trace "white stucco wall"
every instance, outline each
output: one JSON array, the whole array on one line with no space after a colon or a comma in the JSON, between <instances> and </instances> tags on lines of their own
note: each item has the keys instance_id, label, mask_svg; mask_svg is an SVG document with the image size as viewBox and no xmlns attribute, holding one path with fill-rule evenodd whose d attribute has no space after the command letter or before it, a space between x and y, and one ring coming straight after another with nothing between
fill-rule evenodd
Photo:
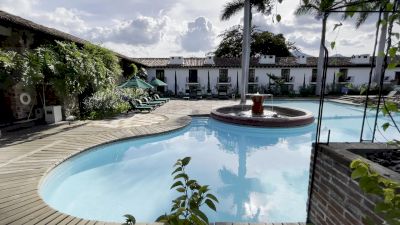
<instances>
[{"instance_id":1,"label":"white stucco wall","mask_svg":"<svg viewBox=\"0 0 400 225\"><path fill-rule=\"evenodd\" d=\"M204 95L207 89L208 72L210 75L210 86L213 94L217 94L217 89L216 89L219 73L219 69L228 69L228 75L231 80L230 92L236 89L237 76L239 79L239 89L241 89L241 79L242 73L241 68L192 68L198 70L198 79ZM174 77L176 71L178 86L178 92L185 92L186 86L186 80L189 75L189 68L165 68L164 70L168 85L167 90L174 92ZM297 68L287 68L290 69L290 76L293 77L292 83L295 91L298 92L299 88L303 86L303 80L305 75L306 85L310 84L312 73L312 67L301 67ZM341 67L344 69L348 69L348 76L353 76L352 83L356 86L368 83L369 75L369 67ZM269 80L267 73L276 75L277 76L281 76L281 69L286 69L284 68L255 68L255 76L258 77L258 83L259 87L268 85ZM328 68L327 73L327 85L332 84L334 75L338 73L341 68L337 67L333 68ZM395 79L395 73L400 71L400 67L393 70L387 70L385 76L389 76L388 80L390 81ZM155 77L157 68L147 68L149 82ZM338 82L338 78L336 75L336 82Z\"/></svg>"}]
</instances>

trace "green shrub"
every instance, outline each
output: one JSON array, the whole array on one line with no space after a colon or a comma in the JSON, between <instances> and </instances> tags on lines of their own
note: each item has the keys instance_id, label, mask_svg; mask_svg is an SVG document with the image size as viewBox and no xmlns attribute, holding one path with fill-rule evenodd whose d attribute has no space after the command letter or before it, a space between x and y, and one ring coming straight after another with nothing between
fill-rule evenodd
<instances>
[{"instance_id":1,"label":"green shrub","mask_svg":"<svg viewBox=\"0 0 400 225\"><path fill-rule=\"evenodd\" d=\"M311 96L315 95L315 85L306 85L308 86L303 86L299 88L299 90L300 96L305 97Z\"/></svg>"},{"instance_id":2,"label":"green shrub","mask_svg":"<svg viewBox=\"0 0 400 225\"><path fill-rule=\"evenodd\" d=\"M20 80L20 75L22 72L26 70L26 64L25 64L21 55L14 51L7 51L0 49L0 90L2 90L6 89L15 84Z\"/></svg>"},{"instance_id":3,"label":"green shrub","mask_svg":"<svg viewBox=\"0 0 400 225\"><path fill-rule=\"evenodd\" d=\"M120 94L113 90L105 90L96 92L93 96L86 98L83 103L84 104L85 114L87 119L104 119L102 118L113 116L120 113L128 111L130 107L129 103L121 98Z\"/></svg>"},{"instance_id":4,"label":"green shrub","mask_svg":"<svg viewBox=\"0 0 400 225\"><path fill-rule=\"evenodd\" d=\"M115 90L115 93L121 97L123 99L139 99L148 95L148 93L142 89L124 88L119 88Z\"/></svg>"}]
</instances>

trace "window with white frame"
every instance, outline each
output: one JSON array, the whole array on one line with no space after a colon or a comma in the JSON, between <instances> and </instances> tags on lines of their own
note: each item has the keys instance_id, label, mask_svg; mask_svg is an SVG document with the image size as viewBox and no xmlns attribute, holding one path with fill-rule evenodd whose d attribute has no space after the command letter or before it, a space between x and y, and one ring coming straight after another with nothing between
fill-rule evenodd
<instances>
[{"instance_id":1,"label":"window with white frame","mask_svg":"<svg viewBox=\"0 0 400 225\"><path fill-rule=\"evenodd\" d=\"M317 82L317 69L312 69L311 83L312 82L313 83Z\"/></svg>"},{"instance_id":2,"label":"window with white frame","mask_svg":"<svg viewBox=\"0 0 400 225\"><path fill-rule=\"evenodd\" d=\"M228 69L220 69L219 72L219 82L224 83L224 82L228 82Z\"/></svg>"},{"instance_id":3,"label":"window with white frame","mask_svg":"<svg viewBox=\"0 0 400 225\"><path fill-rule=\"evenodd\" d=\"M249 82L256 82L255 73L255 69L250 69L249 72Z\"/></svg>"},{"instance_id":4,"label":"window with white frame","mask_svg":"<svg viewBox=\"0 0 400 225\"><path fill-rule=\"evenodd\" d=\"M282 69L281 72L281 78L285 80L285 82L291 82L290 73L290 69Z\"/></svg>"},{"instance_id":5,"label":"window with white frame","mask_svg":"<svg viewBox=\"0 0 400 225\"><path fill-rule=\"evenodd\" d=\"M340 70L339 68L339 73L337 74L338 80L338 82L348 82L348 69L341 68Z\"/></svg>"}]
</instances>

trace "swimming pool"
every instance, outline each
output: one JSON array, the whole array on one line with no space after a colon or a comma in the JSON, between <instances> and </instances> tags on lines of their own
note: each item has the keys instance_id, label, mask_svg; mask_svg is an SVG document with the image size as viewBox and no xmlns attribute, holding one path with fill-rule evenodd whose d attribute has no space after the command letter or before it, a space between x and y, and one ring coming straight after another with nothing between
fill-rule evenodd
<instances>
[{"instance_id":1,"label":"swimming pool","mask_svg":"<svg viewBox=\"0 0 400 225\"><path fill-rule=\"evenodd\" d=\"M102 146L80 154L56 167L45 179L40 189L40 194L48 204L61 212L87 219L121 222L124 214L129 213L134 215L138 221L149 222L153 221L160 215L170 211L171 201L177 194L169 188L172 183L172 166L176 159L191 155L192 161L188 168L188 173L202 184L208 184L220 201L217 207L217 212L207 211L210 221L255 222L304 222L306 218L306 207L311 144L314 139L315 124L304 127L285 129L274 129L245 127L226 124L207 118L193 118L192 123L184 129L164 135L129 140ZM327 131L331 129L331 141L358 141L362 115L362 108L334 103L326 103L321 140L326 138ZM281 101L274 104L307 109L315 114L318 110L318 102L290 101ZM387 138L398 136L395 132L386 131ZM386 118L381 118L380 123L384 122Z\"/></svg>"}]
</instances>

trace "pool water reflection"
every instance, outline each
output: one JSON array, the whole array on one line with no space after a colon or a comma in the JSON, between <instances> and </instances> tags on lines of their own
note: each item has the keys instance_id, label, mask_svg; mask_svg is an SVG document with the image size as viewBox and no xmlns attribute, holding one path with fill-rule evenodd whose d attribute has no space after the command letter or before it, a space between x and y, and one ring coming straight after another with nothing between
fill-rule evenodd
<instances>
[{"instance_id":1,"label":"pool water reflection","mask_svg":"<svg viewBox=\"0 0 400 225\"><path fill-rule=\"evenodd\" d=\"M191 124L183 130L165 135L126 141L104 146L81 154L55 168L46 179L40 190L42 196L48 204L62 212L87 219L122 222L124 214L131 213L140 221L152 222L160 215L170 210L171 201L177 194L169 188L172 183L172 166L176 159L191 155L192 161L188 168L188 173L202 184L210 185L212 192L221 200L217 207L217 212L207 211L210 221L291 222L305 221L310 151L311 142L313 135L314 125L299 128L285 129L272 129L245 127L225 124L208 118L194 118Z\"/></svg>"},{"instance_id":2,"label":"pool water reflection","mask_svg":"<svg viewBox=\"0 0 400 225\"><path fill-rule=\"evenodd\" d=\"M270 129L239 126L222 123L209 118L193 118L192 123L184 129L164 135L129 140L103 146L81 154L61 164L48 175L40 189L41 195L49 205L62 212L87 219L122 222L124 214L131 213L141 222L152 222L160 215L170 210L171 202L178 194L168 188L172 185L172 166L179 157L192 156L192 161L188 168L188 173L202 184L210 185L212 192L221 200L217 207L217 212L207 211L210 221L251 222L304 222L306 218L306 207L311 145L314 140L315 123L305 127L282 129L274 128ZM328 131L331 130L331 141L359 141L363 108L327 102L324 108L321 141L326 140ZM317 115L318 101L278 101L273 104L306 109ZM398 138L398 133L390 127L385 133L386 137L378 133L377 138L382 141ZM373 112L369 112L367 124L373 124ZM371 136L370 129L366 128L365 139ZM378 121L380 125L389 120L381 117ZM395 120L400 121L397 114Z\"/></svg>"}]
</instances>

